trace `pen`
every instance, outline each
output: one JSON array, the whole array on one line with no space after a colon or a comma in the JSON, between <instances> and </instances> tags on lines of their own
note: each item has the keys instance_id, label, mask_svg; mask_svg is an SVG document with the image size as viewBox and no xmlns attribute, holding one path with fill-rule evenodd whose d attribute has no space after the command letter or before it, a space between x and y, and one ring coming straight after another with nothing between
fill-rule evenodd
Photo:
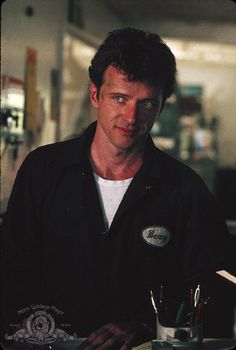
<instances>
[{"instance_id":1,"label":"pen","mask_svg":"<svg viewBox=\"0 0 236 350\"><path fill-rule=\"evenodd\" d=\"M194 296L194 307L196 307L198 305L200 297L200 285L199 283L195 291Z\"/></svg>"},{"instance_id":2,"label":"pen","mask_svg":"<svg viewBox=\"0 0 236 350\"><path fill-rule=\"evenodd\" d=\"M155 302L152 290L150 290L151 298L151 300L155 313L158 314L158 312Z\"/></svg>"}]
</instances>

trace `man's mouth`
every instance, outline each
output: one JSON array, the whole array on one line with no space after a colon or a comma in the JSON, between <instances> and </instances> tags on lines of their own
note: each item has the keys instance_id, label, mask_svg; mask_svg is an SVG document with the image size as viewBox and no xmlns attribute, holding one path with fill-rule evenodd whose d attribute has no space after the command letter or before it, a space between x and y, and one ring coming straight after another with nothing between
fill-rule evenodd
<instances>
[{"instance_id":1,"label":"man's mouth","mask_svg":"<svg viewBox=\"0 0 236 350\"><path fill-rule=\"evenodd\" d=\"M117 128L125 134L128 135L133 135L136 131L136 129L132 128L118 126Z\"/></svg>"}]
</instances>

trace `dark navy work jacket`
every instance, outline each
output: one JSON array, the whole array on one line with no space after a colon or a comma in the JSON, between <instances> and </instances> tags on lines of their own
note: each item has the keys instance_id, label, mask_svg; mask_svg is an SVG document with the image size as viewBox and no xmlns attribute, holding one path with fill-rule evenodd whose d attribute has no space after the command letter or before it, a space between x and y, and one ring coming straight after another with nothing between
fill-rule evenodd
<instances>
[{"instance_id":1,"label":"dark navy work jacket","mask_svg":"<svg viewBox=\"0 0 236 350\"><path fill-rule=\"evenodd\" d=\"M88 153L95 130L94 123L80 137L67 141L41 147L30 153L19 170L9 203L3 226L3 279L5 283L3 314L6 327L16 319L22 319L25 310L33 305L48 305L56 308L58 327L66 326L69 334L75 332L80 336L86 336L93 330L108 322L123 321L132 321L151 322L154 314L150 299L150 289L157 291L161 283L171 289L183 284L203 279L209 274L217 270L225 269L231 263L229 234L216 206L215 201L201 180L191 169L157 149L149 137L147 145L143 165L132 181L120 205L108 232L106 231L93 173L89 162Z\"/></svg>"}]
</instances>

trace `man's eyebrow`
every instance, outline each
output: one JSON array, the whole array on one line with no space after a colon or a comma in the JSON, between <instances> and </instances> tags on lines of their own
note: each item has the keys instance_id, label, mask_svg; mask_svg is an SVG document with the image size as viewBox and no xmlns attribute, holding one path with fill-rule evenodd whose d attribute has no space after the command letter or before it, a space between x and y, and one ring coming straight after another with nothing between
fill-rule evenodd
<instances>
[{"instance_id":1,"label":"man's eyebrow","mask_svg":"<svg viewBox=\"0 0 236 350\"><path fill-rule=\"evenodd\" d=\"M113 96L117 95L128 98L132 97L128 94L123 92L116 91L118 92L114 91L116 92L108 92L107 95Z\"/></svg>"},{"instance_id":2,"label":"man's eyebrow","mask_svg":"<svg viewBox=\"0 0 236 350\"><path fill-rule=\"evenodd\" d=\"M153 101L158 101L156 102L160 101L160 99L155 97L147 97L140 100L144 101L148 100L149 102L150 100Z\"/></svg>"},{"instance_id":3,"label":"man's eyebrow","mask_svg":"<svg viewBox=\"0 0 236 350\"><path fill-rule=\"evenodd\" d=\"M149 97L145 98L144 98L139 101L142 102L148 101L153 102L158 104L161 103L161 99L160 98Z\"/></svg>"},{"instance_id":4,"label":"man's eyebrow","mask_svg":"<svg viewBox=\"0 0 236 350\"><path fill-rule=\"evenodd\" d=\"M130 96L129 94L119 91L117 91L111 92L113 91L109 92L108 94L115 95Z\"/></svg>"}]
</instances>

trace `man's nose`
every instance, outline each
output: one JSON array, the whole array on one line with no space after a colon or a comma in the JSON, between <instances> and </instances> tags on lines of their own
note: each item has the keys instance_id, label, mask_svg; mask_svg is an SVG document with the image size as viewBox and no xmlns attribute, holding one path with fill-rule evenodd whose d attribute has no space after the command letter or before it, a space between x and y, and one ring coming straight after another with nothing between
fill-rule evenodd
<instances>
[{"instance_id":1,"label":"man's nose","mask_svg":"<svg viewBox=\"0 0 236 350\"><path fill-rule=\"evenodd\" d=\"M125 113L126 120L127 120L129 124L133 124L137 121L138 113L138 109L136 104L132 104L128 106L127 107Z\"/></svg>"}]
</instances>

